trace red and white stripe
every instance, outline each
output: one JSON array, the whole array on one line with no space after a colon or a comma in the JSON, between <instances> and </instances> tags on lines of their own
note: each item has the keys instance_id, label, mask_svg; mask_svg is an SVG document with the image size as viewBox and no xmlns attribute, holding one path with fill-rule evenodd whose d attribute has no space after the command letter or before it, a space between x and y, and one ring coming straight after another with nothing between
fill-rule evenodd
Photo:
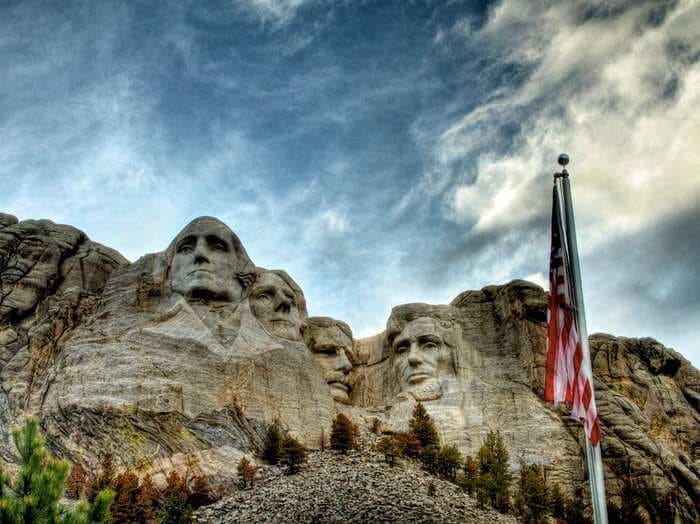
<instances>
[{"instance_id":1,"label":"red and white stripe","mask_svg":"<svg viewBox=\"0 0 700 524\"><path fill-rule=\"evenodd\" d=\"M555 193L552 221L552 241L550 259L550 289L548 317L547 364L545 382L545 400L552 402L556 405L563 402L570 405L572 416L583 421L585 432L592 445L596 446L600 440L600 427L590 379L583 364L583 353L576 323L569 267L562 241L562 230Z\"/></svg>"}]
</instances>

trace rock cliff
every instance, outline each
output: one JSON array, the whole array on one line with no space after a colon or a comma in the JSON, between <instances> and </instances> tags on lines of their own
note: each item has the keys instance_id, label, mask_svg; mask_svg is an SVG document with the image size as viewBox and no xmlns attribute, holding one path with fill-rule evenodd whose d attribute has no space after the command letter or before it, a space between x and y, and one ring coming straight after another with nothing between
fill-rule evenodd
<instances>
[{"instance_id":1,"label":"rock cliff","mask_svg":"<svg viewBox=\"0 0 700 524\"><path fill-rule=\"evenodd\" d=\"M326 317L308 317L303 292L287 272L256 267L233 231L210 216L193 220L161 253L147 254L132 264L112 250L93 242L77 229L43 220L23 220L0 213L0 459L14 462L7 429L27 415L38 415L53 453L93 466L104 451L112 451L122 465L152 471L157 482L172 468L194 467L216 482L232 481L235 461L244 453L258 452L266 428L275 421L311 448L319 448L336 413L344 412L363 426L378 420L389 430L404 431L414 404L421 400L436 422L443 441L457 444L464 453L474 454L489 430L500 429L511 452L513 469L520 458L544 465L548 480L558 481L572 494L585 482L581 429L564 411L542 402L546 338L546 293L525 280L461 293L447 305L409 304L394 307L383 333L356 341L346 323ZM640 509L652 520L675 518L690 522L700 517L700 374L679 354L652 339L629 339L597 334L590 337L609 499L618 502L624 488L637 496Z\"/></svg>"}]
</instances>

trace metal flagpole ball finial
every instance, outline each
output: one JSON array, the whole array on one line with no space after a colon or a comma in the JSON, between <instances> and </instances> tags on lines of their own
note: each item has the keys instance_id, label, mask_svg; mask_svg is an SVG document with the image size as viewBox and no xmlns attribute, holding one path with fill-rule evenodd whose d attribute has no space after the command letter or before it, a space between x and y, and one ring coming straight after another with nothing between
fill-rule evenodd
<instances>
[{"instance_id":1,"label":"metal flagpole ball finial","mask_svg":"<svg viewBox=\"0 0 700 524\"><path fill-rule=\"evenodd\" d=\"M558 164L565 168L565 166L569 164L570 159L568 155L568 154L563 153L558 156Z\"/></svg>"}]
</instances>

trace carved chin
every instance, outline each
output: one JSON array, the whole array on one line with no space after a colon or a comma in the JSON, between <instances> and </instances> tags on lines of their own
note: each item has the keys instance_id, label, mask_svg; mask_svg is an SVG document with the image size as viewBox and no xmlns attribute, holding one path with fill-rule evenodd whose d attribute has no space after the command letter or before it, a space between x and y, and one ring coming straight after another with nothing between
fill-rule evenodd
<instances>
[{"instance_id":1,"label":"carved chin","mask_svg":"<svg viewBox=\"0 0 700 524\"><path fill-rule=\"evenodd\" d=\"M442 388L438 380L434 378L423 381L419 384L410 387L402 392L399 396L407 398L411 397L418 401L426 401L435 400L441 398L443 394Z\"/></svg>"},{"instance_id":2,"label":"carved chin","mask_svg":"<svg viewBox=\"0 0 700 524\"><path fill-rule=\"evenodd\" d=\"M334 401L346 404L349 404L350 401L349 396L350 389L347 385L337 382L330 382L329 385L331 391L331 395Z\"/></svg>"},{"instance_id":3,"label":"carved chin","mask_svg":"<svg viewBox=\"0 0 700 524\"><path fill-rule=\"evenodd\" d=\"M300 328L286 321L272 321L268 323L268 329L273 335L287 340L296 341L300 341L301 337Z\"/></svg>"}]
</instances>

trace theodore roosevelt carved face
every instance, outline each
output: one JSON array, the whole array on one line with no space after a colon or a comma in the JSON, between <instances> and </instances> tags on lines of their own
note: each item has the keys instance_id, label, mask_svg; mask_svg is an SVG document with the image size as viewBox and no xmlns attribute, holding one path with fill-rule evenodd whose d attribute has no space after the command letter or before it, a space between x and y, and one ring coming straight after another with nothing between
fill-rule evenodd
<instances>
[{"instance_id":1,"label":"theodore roosevelt carved face","mask_svg":"<svg viewBox=\"0 0 700 524\"><path fill-rule=\"evenodd\" d=\"M311 351L323 377L329 385L332 397L336 402L349 403L349 397L352 387L350 380L350 372L352 368L352 333L348 325L343 322L326 317L312 317L308 321L304 331L304 340Z\"/></svg>"},{"instance_id":2,"label":"theodore roosevelt carved face","mask_svg":"<svg viewBox=\"0 0 700 524\"><path fill-rule=\"evenodd\" d=\"M200 300L226 302L239 302L244 298L247 290L254 277L253 266L239 239L223 222L211 217L200 217L189 223L177 236L168 249L170 257L169 276L171 290L189 300Z\"/></svg>"},{"instance_id":3,"label":"theodore roosevelt carved face","mask_svg":"<svg viewBox=\"0 0 700 524\"><path fill-rule=\"evenodd\" d=\"M307 317L306 307L303 292L287 273L281 270L265 270L259 269L258 274L250 295L250 306L253 313L267 331L271 334L287 340L301 341L301 328Z\"/></svg>"}]
</instances>

